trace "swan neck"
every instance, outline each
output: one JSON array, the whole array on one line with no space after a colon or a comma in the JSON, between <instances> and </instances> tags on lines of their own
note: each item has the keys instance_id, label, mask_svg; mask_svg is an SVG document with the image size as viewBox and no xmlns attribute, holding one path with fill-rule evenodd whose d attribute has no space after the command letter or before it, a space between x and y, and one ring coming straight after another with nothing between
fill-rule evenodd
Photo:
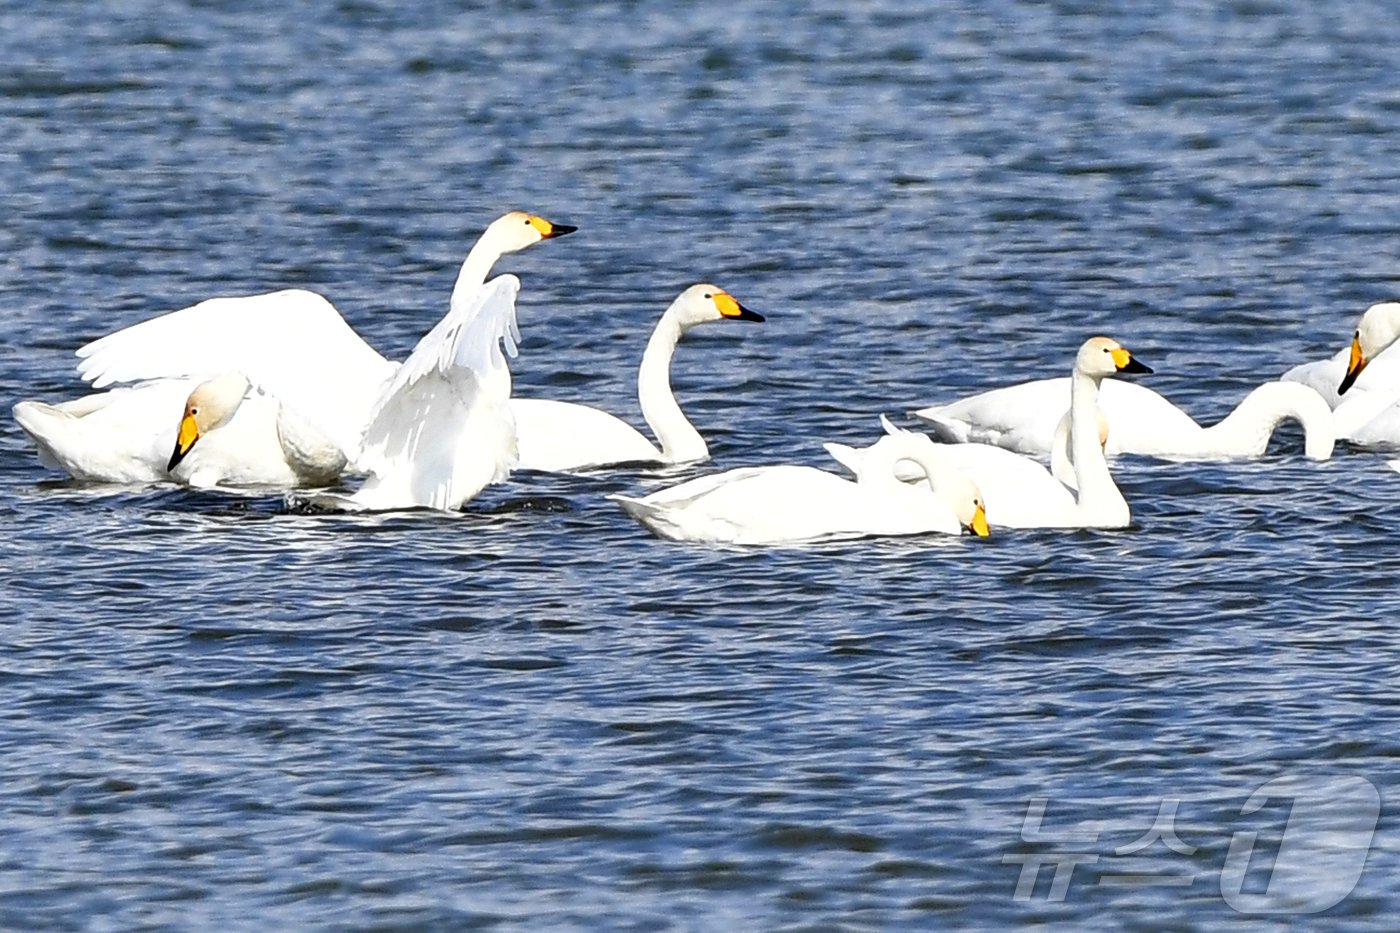
<instances>
[{"instance_id":1,"label":"swan neck","mask_svg":"<svg viewBox=\"0 0 1400 933\"><path fill-rule=\"evenodd\" d=\"M673 312L674 306L661 317L648 342L638 374L638 398L643 417L659 442L663 458L669 462L685 462L707 459L709 454L706 442L684 414L675 398L671 385L670 368L676 346L686 330Z\"/></svg>"},{"instance_id":2,"label":"swan neck","mask_svg":"<svg viewBox=\"0 0 1400 933\"><path fill-rule=\"evenodd\" d=\"M1097 413L1099 379L1075 370L1071 380L1071 407L1070 440L1074 471L1078 487L1077 508L1081 519L1087 526L1118 527L1127 525L1130 519L1128 506L1113 480L1099 436Z\"/></svg>"},{"instance_id":3,"label":"swan neck","mask_svg":"<svg viewBox=\"0 0 1400 933\"><path fill-rule=\"evenodd\" d=\"M504 252L494 241L488 232L477 241L467 255L460 268L452 294L452 303L466 298L482 286L491 270Z\"/></svg>"},{"instance_id":4,"label":"swan neck","mask_svg":"<svg viewBox=\"0 0 1400 933\"><path fill-rule=\"evenodd\" d=\"M1334 438L1332 413L1320 396L1305 386L1281 383L1266 383L1248 394L1233 411L1219 422L1203 431L1207 449L1218 454L1255 457L1262 456L1275 429L1284 420L1296 420L1304 430L1307 456L1322 460L1331 454Z\"/></svg>"}]
</instances>

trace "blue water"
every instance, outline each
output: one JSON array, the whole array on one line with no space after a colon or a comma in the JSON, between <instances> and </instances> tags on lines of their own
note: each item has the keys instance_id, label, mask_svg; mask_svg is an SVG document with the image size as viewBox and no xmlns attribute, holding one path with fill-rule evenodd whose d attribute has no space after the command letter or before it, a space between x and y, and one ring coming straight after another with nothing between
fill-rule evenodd
<instances>
[{"instance_id":1,"label":"blue water","mask_svg":"<svg viewBox=\"0 0 1400 933\"><path fill-rule=\"evenodd\" d=\"M1157 370L1148 383L1210 422L1258 383L1341 346L1363 307L1396 294L1400 254L1400 20L1389 2L1051 2L555 3L0 3L0 7L0 401L80 395L71 351L92 337L206 297L302 285L327 294L368 341L396 359L443 313L457 265L482 226L520 207L582 229L502 263L523 278L518 392L591 402L637 422L634 370L652 322L686 284L711 279L769 318L763 326L700 330L680 348L675 381L716 460L684 471L512 477L455 516L307 516L268 496L76 486L43 469L13 422L0 420L0 926L28 929L790 929L991 928L1038 922L1070 929L1284 928L1291 919L1238 913L1220 892L1232 838L1261 831L1249 892L1266 885L1288 810L1243 814L1249 796L1275 778L1365 779L1381 791L1381 819L1358 883L1315 923L1387 931L1400 905L1393 807L1400 729L1395 476L1378 454L1342 448L1330 463L1304 461L1300 433L1285 429L1260 463L1179 465L1126 457L1114 465L1136 520L1127 532L1008 532L984 541L926 538L750 552L655 541L604 499L727 466L774 462L826 463L820 441L871 442L876 417L1021 379L1063 373L1082 338L1111 333ZM1189 856L1157 842L1127 867L1189 875L1189 885L1101 883L1117 849L1144 835L1167 801ZM1055 898L1049 868L1018 898L1019 855L1046 850L1094 855ZM1047 799L1044 833L1101 830L1093 844L1026 841L1028 806Z\"/></svg>"}]
</instances>

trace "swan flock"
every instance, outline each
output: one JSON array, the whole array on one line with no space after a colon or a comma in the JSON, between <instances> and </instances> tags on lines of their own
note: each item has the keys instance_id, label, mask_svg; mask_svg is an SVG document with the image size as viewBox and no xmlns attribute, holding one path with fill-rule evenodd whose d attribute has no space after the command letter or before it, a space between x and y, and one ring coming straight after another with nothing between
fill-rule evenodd
<instances>
[{"instance_id":1,"label":"swan flock","mask_svg":"<svg viewBox=\"0 0 1400 933\"><path fill-rule=\"evenodd\" d=\"M671 360L683 336L703 324L765 320L717 285L701 282L682 291L661 315L640 357L637 401L655 440L608 412L586 404L513 395L508 358L518 353L517 277L489 275L504 256L577 229L515 210L489 224L460 266L445 313L401 363L388 360L363 340L324 296L302 289L211 299L127 327L77 348L78 374L94 391L66 402L20 401L12 412L44 464L81 482L125 484L175 483L200 488L317 490L304 501L329 508L359 511L422 508L453 512L514 470L562 472L700 463L710 458L708 443L678 404L671 387ZM1303 364L1249 392L1226 417L1207 427L1152 389L1118 377L1152 371L1110 337L1092 336L1077 349L1068 376L1036 379L909 412L930 434L901 429L882 417L886 432L865 449L830 443L825 448L851 478L801 463L748 466L703 475L642 495L611 496L622 510L661 539L741 545L770 545L881 535L987 535L993 528L1124 528L1132 514L1111 473L1110 458L1129 454L1175 461L1262 458L1279 423L1295 421L1304 433L1304 456L1325 461L1341 438L1363 446L1400 446L1400 336L1400 302L1381 302L1363 313L1348 346L1327 360Z\"/></svg>"}]
</instances>

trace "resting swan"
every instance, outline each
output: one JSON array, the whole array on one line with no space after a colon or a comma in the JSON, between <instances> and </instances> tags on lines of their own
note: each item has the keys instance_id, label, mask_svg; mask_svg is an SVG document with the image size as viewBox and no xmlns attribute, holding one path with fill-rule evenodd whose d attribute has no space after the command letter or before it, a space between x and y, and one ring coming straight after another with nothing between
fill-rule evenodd
<instances>
[{"instance_id":1,"label":"resting swan","mask_svg":"<svg viewBox=\"0 0 1400 933\"><path fill-rule=\"evenodd\" d=\"M542 399L513 397L510 406L516 422L519 455L518 468L546 471L569 471L629 462L677 463L706 460L709 456L707 444L680 409L670 385L670 364L677 344L686 332L704 323L727 320L763 322L763 316L744 307L726 292L711 284L695 284L681 293L664 312L647 343L638 375L638 395L643 417L661 444L659 448L632 426L605 411L585 405Z\"/></svg>"},{"instance_id":2,"label":"resting swan","mask_svg":"<svg viewBox=\"0 0 1400 933\"><path fill-rule=\"evenodd\" d=\"M1206 428L1155 391L1132 383L1109 380L1103 383L1098 403L1108 420L1108 454L1136 454L1172 460L1212 460L1262 457L1277 425L1284 420L1297 420L1305 430L1305 456L1325 461L1331 456L1335 442L1332 414L1324 400L1308 387L1289 382L1268 382L1252 390L1226 418ZM1068 404L1069 379L1041 379L982 393L950 404L930 407L911 413L931 426L941 440L989 443L1026 453L1043 454L1051 452L1054 429Z\"/></svg>"},{"instance_id":3,"label":"resting swan","mask_svg":"<svg viewBox=\"0 0 1400 933\"><path fill-rule=\"evenodd\" d=\"M218 486L327 486L335 483L347 465L345 453L290 410L268 396L252 394L252 386L242 374L233 371L198 384L186 401L166 467L172 478L197 489ZM261 426L266 414L255 420L235 421L236 416L253 406L273 406L276 448L258 450L257 445L266 445L270 436ZM250 464L257 464L252 473L244 474Z\"/></svg>"},{"instance_id":4,"label":"resting swan","mask_svg":"<svg viewBox=\"0 0 1400 933\"><path fill-rule=\"evenodd\" d=\"M988 526L1010 528L1075 527L1077 516L1075 497L1071 491L1042 465L1029 457L1000 447L977 443L939 445L939 457L974 481L983 495ZM854 474L859 473L871 448L855 448L841 443L829 442L822 445L836 461ZM904 482L924 482L923 473L900 464L895 475ZM888 437L911 433L897 427L882 416L881 421Z\"/></svg>"},{"instance_id":5,"label":"resting swan","mask_svg":"<svg viewBox=\"0 0 1400 933\"><path fill-rule=\"evenodd\" d=\"M979 536L987 534L985 512L975 485L940 461L935 445L922 435L886 436L868 451L855 483L813 467L788 465L742 468L701 477L641 498L613 496L623 510L656 535L671 540L749 545L796 543L874 535L957 534L966 526ZM897 463L911 459L927 474L933 490L900 482L894 474Z\"/></svg>"},{"instance_id":6,"label":"resting swan","mask_svg":"<svg viewBox=\"0 0 1400 933\"><path fill-rule=\"evenodd\" d=\"M1400 335L1400 300L1372 304L1360 317L1350 347L1341 350L1330 359L1297 365L1284 374L1282 379L1307 385L1318 391L1332 408L1337 436L1365 446L1400 446L1400 373L1400 350L1388 350Z\"/></svg>"},{"instance_id":7,"label":"resting swan","mask_svg":"<svg viewBox=\"0 0 1400 933\"><path fill-rule=\"evenodd\" d=\"M15 417L40 446L41 459L89 480L131 482L182 478L169 470L182 401L211 374L239 373L264 394L247 396L231 420L208 434L212 438L245 420L260 444L228 445L225 457L207 457L201 477L208 481L285 486L289 463L277 453L277 412L287 410L369 479L344 505L354 508L457 508L488 483L503 478L514 461L514 432L507 405L511 381L499 348L502 341L514 352L516 277L508 275L484 282L499 256L577 229L514 211L491 223L460 267L448 314L422 339L404 365L390 362L367 345L321 295L299 289L239 298L216 298L127 328L80 348L79 373L97 388L138 379L155 381L89 398L55 407L25 401L15 407ZM121 401L124 419L106 418L91 431L82 423ZM123 431L114 433L108 422L121 420Z\"/></svg>"}]
</instances>

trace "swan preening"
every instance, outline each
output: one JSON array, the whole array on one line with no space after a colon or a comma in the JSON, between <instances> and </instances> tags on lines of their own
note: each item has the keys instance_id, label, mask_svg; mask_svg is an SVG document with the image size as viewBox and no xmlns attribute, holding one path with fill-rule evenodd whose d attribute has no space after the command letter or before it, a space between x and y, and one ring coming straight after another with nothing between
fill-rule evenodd
<instances>
[{"instance_id":1,"label":"swan preening","mask_svg":"<svg viewBox=\"0 0 1400 933\"><path fill-rule=\"evenodd\" d=\"M552 400L514 397L510 403L516 426L520 468L547 471L571 471L631 462L681 463L705 460L709 458L708 444L683 413L674 396L670 381L670 364L678 342L688 331L703 324L721 321L764 321L763 316L746 308L724 290L704 282L687 288L671 303L658 322L646 346L638 374L638 396L643 418L656 436L659 446L621 419L591 406Z\"/></svg>"},{"instance_id":2,"label":"swan preening","mask_svg":"<svg viewBox=\"0 0 1400 933\"><path fill-rule=\"evenodd\" d=\"M701 477L641 498L613 496L623 510L656 535L672 540L745 545L800 543L875 535L959 534L964 527L981 536L988 533L985 513L976 484L941 461L931 440L919 434L884 437L866 452L855 482L809 466L781 465L742 468ZM903 483L896 476L896 465L902 462L914 463L928 480L929 488Z\"/></svg>"},{"instance_id":3,"label":"swan preening","mask_svg":"<svg viewBox=\"0 0 1400 933\"><path fill-rule=\"evenodd\" d=\"M515 438L508 407L511 381L501 348L513 354L517 335L515 300L521 283L511 274L485 281L500 256L575 230L517 210L490 223L463 263L452 292L448 314L422 338L404 364L392 363L363 342L327 300L309 291L292 290L239 298L217 298L134 325L80 348L79 374L96 388L147 379L144 384L56 406L21 402L14 415L40 448L42 459L85 479L124 482L179 478L182 464L202 484L290 486L329 480L324 473L301 474L303 452L319 463L327 449L337 452L354 472L366 474L358 491L338 501L348 508L382 509L420 507L455 510L487 484L504 478L515 459ZM215 419L189 413L191 395L202 391L224 408ZM214 445L217 435L239 429L260 442ZM237 392L240 378L258 391ZM121 416L95 420L121 405Z\"/></svg>"},{"instance_id":4,"label":"swan preening","mask_svg":"<svg viewBox=\"0 0 1400 933\"><path fill-rule=\"evenodd\" d=\"M1325 401L1311 388L1291 382L1268 382L1253 389L1230 414L1213 426L1202 426L1170 401L1145 386L1115 380L1103 380L1098 403L1107 423L1107 454L1140 454L1170 460L1213 460L1263 457L1273 432L1281 422L1291 420L1303 425L1306 456L1313 459L1329 459L1335 440L1332 413ZM1070 379L1056 378L1032 381L981 393L949 404L930 407L911 413L930 426L942 440L992 444L1025 453L1045 455L1055 450L1054 431L1069 403Z\"/></svg>"},{"instance_id":5,"label":"swan preening","mask_svg":"<svg viewBox=\"0 0 1400 933\"><path fill-rule=\"evenodd\" d=\"M613 497L627 513L660 537L709 543L762 544L862 535L912 534L927 531L954 532L965 526L981 533L969 520L967 505L973 501L984 523L1009 527L1120 528L1130 524L1130 511L1109 472L1102 445L1096 400L1099 384L1107 375L1152 372L1110 337L1094 337L1079 348L1072 373L1068 434L1078 491L1074 495L1037 463L998 448L937 444L924 435L894 431L863 451L827 444L828 451L857 475L854 483L810 467L790 465L739 469L700 478L639 498ZM903 481L917 478L926 482L910 487Z\"/></svg>"},{"instance_id":6,"label":"swan preening","mask_svg":"<svg viewBox=\"0 0 1400 933\"><path fill-rule=\"evenodd\" d=\"M1400 350L1389 350L1400 336L1400 300L1372 304L1360 317L1350 344L1328 359L1301 364L1290 369L1281 378L1309 386L1318 392L1331 407L1337 437L1364 446L1392 447L1400 445Z\"/></svg>"}]
</instances>

